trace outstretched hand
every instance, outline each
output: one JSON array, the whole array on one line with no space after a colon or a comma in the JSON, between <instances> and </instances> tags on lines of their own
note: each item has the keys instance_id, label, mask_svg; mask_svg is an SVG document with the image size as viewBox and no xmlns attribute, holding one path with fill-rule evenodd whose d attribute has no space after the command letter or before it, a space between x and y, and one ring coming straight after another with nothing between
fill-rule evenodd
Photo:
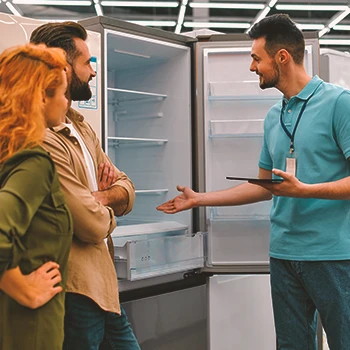
<instances>
[{"instance_id":1,"label":"outstretched hand","mask_svg":"<svg viewBox=\"0 0 350 350\"><path fill-rule=\"evenodd\" d=\"M178 185L177 188L178 191L182 192L181 194L170 200L160 205L156 208L157 210L162 211L167 214L173 214L181 211L190 209L196 206L195 204L196 192L194 192L191 188L187 187L183 187Z\"/></svg>"}]
</instances>

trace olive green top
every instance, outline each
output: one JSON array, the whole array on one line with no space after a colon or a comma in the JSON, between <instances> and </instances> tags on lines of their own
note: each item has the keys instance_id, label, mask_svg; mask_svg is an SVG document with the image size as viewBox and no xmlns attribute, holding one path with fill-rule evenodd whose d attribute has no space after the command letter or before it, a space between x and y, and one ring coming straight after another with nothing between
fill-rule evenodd
<instances>
[{"instance_id":1,"label":"olive green top","mask_svg":"<svg viewBox=\"0 0 350 350\"><path fill-rule=\"evenodd\" d=\"M7 269L19 266L23 274L29 274L48 261L53 261L59 263L62 276L61 286L65 287L67 278L67 262L72 239L72 221L63 196L60 190L58 178L54 164L47 152L40 147L21 151L17 153L0 166L0 277ZM64 297L64 292L59 293L45 305L35 310L24 307L20 305L4 293L0 291L0 349L13 350L61 350L63 341Z\"/></svg>"}]
</instances>

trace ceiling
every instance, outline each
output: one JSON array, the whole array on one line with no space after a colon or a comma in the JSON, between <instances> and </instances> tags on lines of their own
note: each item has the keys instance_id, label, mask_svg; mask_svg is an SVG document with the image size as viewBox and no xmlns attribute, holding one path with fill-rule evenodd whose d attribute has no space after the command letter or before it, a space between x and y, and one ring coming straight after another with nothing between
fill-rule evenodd
<instances>
[{"instance_id":1,"label":"ceiling","mask_svg":"<svg viewBox=\"0 0 350 350\"><path fill-rule=\"evenodd\" d=\"M350 0L344 0L209 0L188 0L136 1L92 0L0 0L0 12L19 15L40 20L76 20L101 15L138 23L173 32L182 33L201 28L205 28L226 33L244 33L256 21L267 14L286 13L298 24L303 31L319 31L321 47L327 47L350 52Z\"/></svg>"}]
</instances>

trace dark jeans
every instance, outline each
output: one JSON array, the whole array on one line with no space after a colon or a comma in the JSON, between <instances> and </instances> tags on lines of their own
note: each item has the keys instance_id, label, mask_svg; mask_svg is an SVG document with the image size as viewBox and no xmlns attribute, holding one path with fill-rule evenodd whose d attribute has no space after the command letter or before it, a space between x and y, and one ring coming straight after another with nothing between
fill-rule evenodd
<instances>
[{"instance_id":1,"label":"dark jeans","mask_svg":"<svg viewBox=\"0 0 350 350\"><path fill-rule=\"evenodd\" d=\"M66 307L65 320L65 334L63 350L141 350L123 308L121 306L121 315L103 310L91 299L82 295L74 293L67 293L65 307Z\"/></svg>"},{"instance_id":2,"label":"dark jeans","mask_svg":"<svg viewBox=\"0 0 350 350\"><path fill-rule=\"evenodd\" d=\"M330 350L350 350L350 260L338 261L290 261L271 258L270 263L272 300L273 304L276 332L279 350L317 350L316 336L317 324L317 311L319 312L322 323L326 333Z\"/></svg>"}]
</instances>

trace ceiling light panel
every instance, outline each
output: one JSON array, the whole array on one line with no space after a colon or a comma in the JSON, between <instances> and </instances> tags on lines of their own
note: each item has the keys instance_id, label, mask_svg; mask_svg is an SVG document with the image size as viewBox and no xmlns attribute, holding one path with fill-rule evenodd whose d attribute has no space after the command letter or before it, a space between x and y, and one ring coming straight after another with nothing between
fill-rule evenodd
<instances>
[{"instance_id":1,"label":"ceiling light panel","mask_svg":"<svg viewBox=\"0 0 350 350\"><path fill-rule=\"evenodd\" d=\"M113 1L109 1L107 0L100 3L104 6L129 7L170 7L175 8L179 6L179 3L176 1L168 1L170 2L164 1Z\"/></svg>"},{"instance_id":2,"label":"ceiling light panel","mask_svg":"<svg viewBox=\"0 0 350 350\"><path fill-rule=\"evenodd\" d=\"M291 4L277 4L276 7L277 10L281 10L300 11L336 11L334 12L340 11L344 11L348 9L348 6L344 5L309 5L297 4L299 5Z\"/></svg>"},{"instance_id":3,"label":"ceiling light panel","mask_svg":"<svg viewBox=\"0 0 350 350\"><path fill-rule=\"evenodd\" d=\"M241 3L213 3L209 2L203 3L196 2L192 2L188 5L193 8L206 8L227 9L248 9L257 10L262 9L266 6L263 4L255 4L245 3L247 4Z\"/></svg>"}]
</instances>

